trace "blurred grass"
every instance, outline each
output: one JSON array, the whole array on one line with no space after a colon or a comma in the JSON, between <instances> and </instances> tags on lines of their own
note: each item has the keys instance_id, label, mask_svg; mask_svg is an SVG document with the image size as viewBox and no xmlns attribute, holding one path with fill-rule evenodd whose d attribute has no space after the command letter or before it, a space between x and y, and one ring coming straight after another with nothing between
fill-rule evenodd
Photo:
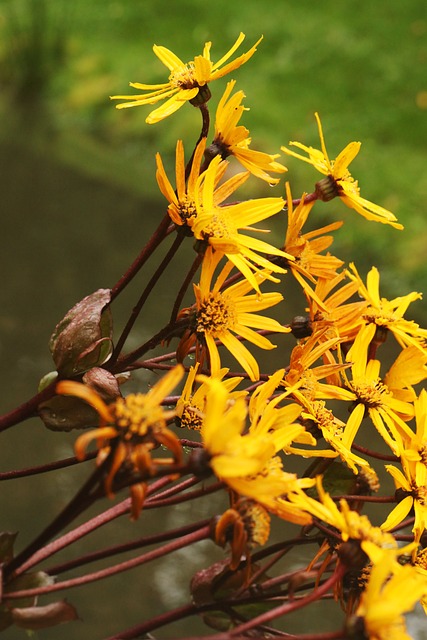
<instances>
[{"instance_id":1,"label":"blurred grass","mask_svg":"<svg viewBox=\"0 0 427 640\"><path fill-rule=\"evenodd\" d=\"M117 181L150 198L158 192L154 177L154 154L157 150L171 164L176 139L182 136L189 150L197 137L201 118L196 110L187 105L175 115L152 127L143 122L151 107L116 111L107 96L128 92L128 81L154 83L166 81L166 71L151 51L153 43L165 45L186 61L201 53L205 41L212 40L212 59L219 59L242 30L247 36L242 52L263 33L264 39L252 60L233 74L247 95L244 122L251 130L253 146L273 153L293 139L318 147L314 111L321 113L329 153L333 157L351 140L362 140L362 150L351 166L365 197L392 210L406 227L403 233L364 220L335 202L317 208L320 215L352 219L337 236L334 251L366 265L388 266L383 283L397 294L405 293L408 287L423 288L427 274L424 256L427 245L426 205L427 181L427 5L424 0L408 0L386 4L329 0L271 1L261 6L257 0L218 0L211 4L188 0L90 0L74 0L71 12L67 0L13 0L13 21L9 2L0 3L0 78L4 90L0 102L2 135L9 135L14 121L21 136L47 146L48 153L108 180ZM311 168L291 159L285 159L294 196L311 189L317 177ZM211 85L214 106L229 77ZM45 29L33 31L27 16L40 22L40 6L44 11ZM22 129L22 113L27 124L32 113L37 127ZM30 94L25 91L29 78L38 78ZM18 53L33 46L37 55Z\"/></svg>"}]
</instances>

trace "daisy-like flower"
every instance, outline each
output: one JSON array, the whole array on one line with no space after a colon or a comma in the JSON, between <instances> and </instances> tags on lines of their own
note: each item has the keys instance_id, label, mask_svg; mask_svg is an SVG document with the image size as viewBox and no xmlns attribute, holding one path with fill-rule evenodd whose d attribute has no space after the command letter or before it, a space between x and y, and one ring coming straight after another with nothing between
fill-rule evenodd
<instances>
[{"instance_id":1,"label":"daisy-like flower","mask_svg":"<svg viewBox=\"0 0 427 640\"><path fill-rule=\"evenodd\" d=\"M219 154L224 159L233 155L250 173L274 186L281 179L271 177L269 172L282 173L287 171L286 167L276 161L280 154L271 155L263 152L250 149L251 140L248 129L242 125L237 124L246 108L241 104L245 94L241 90L231 96L236 81L232 80L228 83L225 91L218 105L216 115L214 140L207 150L207 156L212 158Z\"/></svg>"},{"instance_id":2,"label":"daisy-like flower","mask_svg":"<svg viewBox=\"0 0 427 640\"><path fill-rule=\"evenodd\" d=\"M187 180L183 141L178 140L176 147L176 160L175 169L176 187L174 188L167 176L160 154L156 153L156 162L157 166L156 177L160 190L169 203L168 212L171 219L177 226L186 226L188 234L192 234L191 227L197 216L196 203L196 190L201 188L203 177L199 180L199 176L204 175L201 171L201 164L206 144L206 137L202 139L197 145L192 159L190 172ZM224 182L220 184L228 165L227 161L219 162L216 173L213 194L214 205L219 207L233 192L247 180L250 174L246 171L234 175Z\"/></svg>"},{"instance_id":3,"label":"daisy-like flower","mask_svg":"<svg viewBox=\"0 0 427 640\"><path fill-rule=\"evenodd\" d=\"M351 541L358 541L361 549L372 562L376 562L382 550L397 550L397 543L392 535L378 527L373 526L366 515L362 515L350 508L346 500L341 499L338 505L324 489L319 475L315 482L318 494L318 501L302 493L298 494L291 494L289 498L291 502L310 513L313 517L335 528L339 532L343 542Z\"/></svg>"},{"instance_id":4,"label":"daisy-like flower","mask_svg":"<svg viewBox=\"0 0 427 640\"><path fill-rule=\"evenodd\" d=\"M424 548L417 554L414 560L414 566L417 572L422 576L423 576L426 582L426 589L421 600L421 604L423 608L426 615L427 615L427 548Z\"/></svg>"},{"instance_id":5,"label":"daisy-like flower","mask_svg":"<svg viewBox=\"0 0 427 640\"><path fill-rule=\"evenodd\" d=\"M354 209L366 219L388 224L398 229L403 229L402 225L398 223L396 217L389 211L361 197L358 183L349 172L348 167L357 155L361 147L361 142L350 142L339 154L335 160L330 160L325 145L322 127L319 116L315 112L321 145L321 150L306 146L298 142L290 142L289 144L300 149L306 153L307 157L285 147L281 147L282 151L289 155L297 158L312 165L316 170L327 177L316 184L316 194L319 199L327 201L337 196L350 208Z\"/></svg>"},{"instance_id":6,"label":"daisy-like flower","mask_svg":"<svg viewBox=\"0 0 427 640\"><path fill-rule=\"evenodd\" d=\"M232 263L228 261L222 269L212 287L212 280L222 254L214 251L209 247L204 257L199 285L194 285L196 300L193 326L183 340L185 348L179 348L179 352L186 351L196 342L197 346L196 359L201 362L204 349L208 351L212 375L217 375L221 368L219 351L217 341L223 344L243 367L253 382L259 378L259 367L255 358L236 335L263 349L272 349L276 347L268 338L257 333L257 329L283 333L289 333L289 328L283 326L276 320L257 314L279 303L283 298L280 293L250 294L253 286L245 279L224 289L224 284L233 267ZM266 279L260 274L256 274L257 286Z\"/></svg>"},{"instance_id":7,"label":"daisy-like flower","mask_svg":"<svg viewBox=\"0 0 427 640\"><path fill-rule=\"evenodd\" d=\"M248 411L245 398L237 398L233 404L229 403L228 394L222 382L215 378L203 378L210 388L206 401L205 410L201 428L202 442L208 458L208 463L215 475L239 495L250 498L261 504L270 511L277 513L281 512L281 517L300 524L308 524L312 518L293 505L289 505L285 499L279 505L278 498L290 492L313 486L314 480L307 478L300 479L294 474L283 471L280 458L276 455L287 438L289 443L293 435L292 424L283 420L279 432L266 432L258 429L246 431Z\"/></svg>"},{"instance_id":8,"label":"daisy-like flower","mask_svg":"<svg viewBox=\"0 0 427 640\"><path fill-rule=\"evenodd\" d=\"M230 570L236 570L243 556L247 559L253 547L257 545L263 545L267 542L270 532L270 516L266 509L254 501L245 499L239 499L232 507L220 516L215 528L215 539L216 543L223 547L229 542L232 554L230 564Z\"/></svg>"},{"instance_id":9,"label":"daisy-like flower","mask_svg":"<svg viewBox=\"0 0 427 640\"><path fill-rule=\"evenodd\" d=\"M358 466L366 468L370 466L367 461L353 453L350 448L343 443L343 436L345 427L345 423L338 419L331 410L327 408L325 401L321 400L310 400L297 392L294 393L299 399L303 407L301 418L308 424L312 423L320 432L325 441L327 442L341 459L355 474L359 473Z\"/></svg>"},{"instance_id":10,"label":"daisy-like flower","mask_svg":"<svg viewBox=\"0 0 427 640\"><path fill-rule=\"evenodd\" d=\"M140 393L117 398L113 403L107 405L96 392L85 385L74 381L60 381L57 386L57 393L76 396L84 400L96 410L100 417L100 426L79 436L75 444L75 451L78 459L84 460L87 446L95 439L98 451L97 464L102 462L112 452L112 461L105 480L105 491L109 498L113 496L112 488L115 477L122 470L132 474L153 474L157 465L170 464L171 461L163 458L152 459L151 452L161 443L173 453L173 462L179 464L182 460L182 449L178 438L167 427L167 422L174 417L176 411L163 409L161 403L177 385L183 376L183 367L179 365L172 369L145 394ZM142 507L147 489L145 482L134 482L130 488L132 507L131 514L133 519L137 519Z\"/></svg>"},{"instance_id":11,"label":"daisy-like flower","mask_svg":"<svg viewBox=\"0 0 427 640\"><path fill-rule=\"evenodd\" d=\"M169 203L168 212L171 219L177 226L190 225L192 219L196 217L195 194L196 182L199 176L201 161L204 153L206 142L206 138L202 138L196 147L192 161L191 169L187 182L186 179L186 170L183 141L178 140L176 147L176 162L175 166L176 184L176 188L173 187L167 176L160 154L156 153L156 163L157 167L156 176L157 182L161 192Z\"/></svg>"},{"instance_id":12,"label":"daisy-like flower","mask_svg":"<svg viewBox=\"0 0 427 640\"><path fill-rule=\"evenodd\" d=\"M306 279L315 282L319 278L329 280L337 275L337 270L345 263L329 253L321 255L333 242L333 237L327 234L341 227L343 223L339 221L307 233L302 233L303 228L314 205L315 201L305 203L304 196L294 210L289 182L286 186L287 198L287 211L288 225L283 249L296 259L288 264L293 275L302 287L307 296L316 300L319 305L323 306L322 301L318 298Z\"/></svg>"},{"instance_id":13,"label":"daisy-like flower","mask_svg":"<svg viewBox=\"0 0 427 640\"><path fill-rule=\"evenodd\" d=\"M348 277L358 285L358 294L367 301L368 305L362 316L365 326L362 330L366 335L365 339L370 342L369 338L373 339L377 329L381 331L391 331L402 348L412 345L417 347L425 353L427 349L427 330L420 328L418 324L403 317L411 303L422 298L422 294L415 292L390 300L380 297L379 288L380 277L377 267L372 267L367 276L366 287L363 282L353 262L347 273Z\"/></svg>"},{"instance_id":14,"label":"daisy-like flower","mask_svg":"<svg viewBox=\"0 0 427 640\"><path fill-rule=\"evenodd\" d=\"M349 620L349 627L350 637L363 637L372 640L411 640L411 636L407 632L403 614L411 611L426 591L427 581L425 577L417 573L416 568L410 565L401 566L396 572L396 562L392 554L384 554L381 562L375 563L371 570L369 579L362 594L360 603L354 616Z\"/></svg>"},{"instance_id":15,"label":"daisy-like flower","mask_svg":"<svg viewBox=\"0 0 427 640\"><path fill-rule=\"evenodd\" d=\"M368 304L366 300L350 301L352 297L358 290L357 284L346 279L345 273L340 273L331 279L319 278L314 289L315 296L307 295L310 319L314 330L327 329L321 340L327 340L336 337L345 342L354 340L363 322L361 315Z\"/></svg>"},{"instance_id":16,"label":"daisy-like flower","mask_svg":"<svg viewBox=\"0 0 427 640\"><path fill-rule=\"evenodd\" d=\"M284 400L288 399L291 389L273 396L275 389L280 385L286 369L280 369L271 376L268 381L257 387L251 395L249 403L250 433L261 433L270 434L275 440L277 449L289 454L301 455L305 457L336 457L336 452L329 450L323 450L308 448L301 449L296 447L291 443L303 444L312 447L317 444L315 439L298 420L301 413L301 406L294 402L279 406Z\"/></svg>"},{"instance_id":17,"label":"daisy-like flower","mask_svg":"<svg viewBox=\"0 0 427 640\"><path fill-rule=\"evenodd\" d=\"M401 351L385 376L384 381L387 386L392 392L394 397L407 402L413 402L416 398L416 393L413 386L419 384L427 378L427 350L421 350L416 346L409 346Z\"/></svg>"},{"instance_id":18,"label":"daisy-like flower","mask_svg":"<svg viewBox=\"0 0 427 640\"><path fill-rule=\"evenodd\" d=\"M390 390L382 380L380 374L380 361L373 359L368 360L368 348L370 343L366 344L364 333L360 332L347 355L347 360L352 363L351 369L352 375L352 380L347 382L346 386L351 395L355 405L347 422L343 438L345 445L350 448L359 429L366 412L383 439L395 454L399 455L402 438L410 436L412 432L405 421L410 420L414 414L413 404L395 398Z\"/></svg>"},{"instance_id":19,"label":"daisy-like flower","mask_svg":"<svg viewBox=\"0 0 427 640\"><path fill-rule=\"evenodd\" d=\"M413 507L415 514L415 520L413 528L415 539L418 543L423 532L427 529L427 392L423 389L414 404L416 425L416 432L402 442L398 454L401 460L402 471L392 465L386 465L387 471L392 475L396 488L403 490L404 497L392 511L383 525L384 530L389 530L401 522L410 512Z\"/></svg>"},{"instance_id":20,"label":"daisy-like flower","mask_svg":"<svg viewBox=\"0 0 427 640\"><path fill-rule=\"evenodd\" d=\"M308 338L300 340L291 353L289 366L283 380L283 385L288 388L297 387L299 394L311 400L331 397L328 393L328 384L318 382L325 377L329 381L339 381L338 373L350 366L345 363L336 363L329 352L339 346L340 339L336 337L324 339L328 329L324 327L313 332ZM333 387L333 397L336 398L336 389ZM321 359L322 364L314 365Z\"/></svg>"},{"instance_id":21,"label":"daisy-like flower","mask_svg":"<svg viewBox=\"0 0 427 640\"><path fill-rule=\"evenodd\" d=\"M176 419L180 427L200 431L203 418L207 395L209 390L209 384L203 381L197 386L196 378L199 366L198 361L195 366L190 368L182 393L176 404ZM224 379L230 369L224 368L219 370L217 377L223 384L229 394L229 402L232 403L239 397L246 397L247 391L233 391L243 379L242 377L232 377Z\"/></svg>"},{"instance_id":22,"label":"daisy-like flower","mask_svg":"<svg viewBox=\"0 0 427 640\"><path fill-rule=\"evenodd\" d=\"M250 226L266 219L281 211L285 201L280 197L269 197L250 200L218 207L215 189L217 182L217 172L222 162L220 156L216 156L210 164L208 169L199 177L200 188L196 188L195 193L197 215L191 226L195 238L208 244L225 255L251 284L255 290L259 290L254 272L264 269L269 272L286 273L285 269L274 264L268 259L258 254L268 254L291 260L293 257L265 242L253 237L242 234L238 230L261 231ZM270 279L277 282L271 275L265 275Z\"/></svg>"},{"instance_id":23,"label":"daisy-like flower","mask_svg":"<svg viewBox=\"0 0 427 640\"><path fill-rule=\"evenodd\" d=\"M200 431L203 445L209 457L209 465L216 476L234 488L232 481L236 478L254 475L261 471L265 466L267 462L276 452L273 439L260 434L254 434L246 433L247 404L243 397L237 398L234 403L229 403L229 393L222 382L217 377L201 378L209 387L205 405L204 415Z\"/></svg>"},{"instance_id":24,"label":"daisy-like flower","mask_svg":"<svg viewBox=\"0 0 427 640\"><path fill-rule=\"evenodd\" d=\"M386 465L387 470L393 478L396 488L401 490L404 497L391 512L381 527L386 531L391 530L399 524L406 518L413 507L415 514L415 520L413 530L415 542L419 542L421 536L427 527L427 468L425 464L418 464L405 460L405 448L402 451L402 464L403 472L392 465Z\"/></svg>"},{"instance_id":25,"label":"daisy-like flower","mask_svg":"<svg viewBox=\"0 0 427 640\"><path fill-rule=\"evenodd\" d=\"M130 83L131 87L147 92L141 95L120 95L112 96L112 99L126 100L126 102L115 105L118 109L149 104L154 104L162 100L167 100L164 104L152 111L146 119L147 124L157 123L175 112L187 101L196 106L206 103L210 99L209 83L222 77L238 68L248 61L255 52L262 37L249 50L232 61L227 63L246 36L241 32L236 41L226 54L216 62L212 62L210 56L211 42L205 43L203 54L196 56L192 61L185 63L170 50L162 46L154 45L152 50L159 59L170 71L168 82L154 85L138 83Z\"/></svg>"}]
</instances>

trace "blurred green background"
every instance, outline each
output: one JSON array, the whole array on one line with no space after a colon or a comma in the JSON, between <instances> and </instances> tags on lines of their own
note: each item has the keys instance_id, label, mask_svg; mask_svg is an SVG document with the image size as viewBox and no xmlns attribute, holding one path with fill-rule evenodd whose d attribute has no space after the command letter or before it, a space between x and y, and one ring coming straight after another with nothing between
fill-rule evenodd
<instances>
[{"instance_id":1,"label":"blurred green background","mask_svg":"<svg viewBox=\"0 0 427 640\"><path fill-rule=\"evenodd\" d=\"M171 159L176 139L182 136L189 148L198 135L199 115L190 105L156 126L144 124L150 106L117 112L108 95L128 92L128 81L151 83L166 81L167 71L151 51L153 43L165 45L186 61L201 53L204 41L213 40L212 59L218 60L242 31L248 36L239 51L243 52L263 33L264 39L252 60L233 74L247 96L244 122L251 130L254 147L274 153L291 139L315 146L319 143L313 113L321 113L329 153L333 157L351 140L362 140L362 151L351 166L365 197L392 210L406 227L403 233L359 219L336 203L319 209L326 219L339 216L352 222L337 238L336 250L342 257L388 267L382 281L403 293L409 287L421 288L427 272L424 257L427 241L425 198L427 190L427 6L424 0L384 3L325 0L319 2L271 0L265 6L254 0L199 2L192 0L90 0L12 0L0 4L0 29L1 135L38 148L55 160L150 199L158 197L154 174L154 152ZM312 169L287 158L288 175L295 197L302 189L311 189L316 177ZM214 106L229 77L211 85Z\"/></svg>"}]
</instances>

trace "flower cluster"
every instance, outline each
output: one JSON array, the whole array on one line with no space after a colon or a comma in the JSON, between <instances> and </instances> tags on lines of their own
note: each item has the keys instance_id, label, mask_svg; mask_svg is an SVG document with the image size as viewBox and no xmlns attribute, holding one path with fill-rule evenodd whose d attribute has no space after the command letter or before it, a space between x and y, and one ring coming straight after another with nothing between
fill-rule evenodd
<instances>
[{"instance_id":1,"label":"flower cluster","mask_svg":"<svg viewBox=\"0 0 427 640\"><path fill-rule=\"evenodd\" d=\"M211 539L231 551L228 572L248 568L232 597L269 594L263 571L250 566L255 546L267 544L270 528L283 521L304 527L292 544L321 543L302 568L298 588L313 574L317 586L333 568L331 590L346 612L345 637L406 638L404 615L419 601L427 602L427 573L421 559L427 525L427 392L420 387L427 378L427 330L406 317L410 304L422 297L417 291L390 299L381 296L379 269L372 267L364 280L355 265L329 253L334 234L344 223L340 220L318 223L317 209L336 197L371 223L380 222L400 231L403 227L391 212L361 196L357 180L349 173L349 165L361 149L361 142L351 142L332 160L327 152L320 117L316 114L321 150L294 141L280 150L310 165L324 176L312 189L294 200L289 183L280 188L280 176L288 169L278 161L280 154L254 150L248 129L242 123L245 95L231 79L218 101L211 140L208 103L211 83L234 71L253 56L261 39L245 53L229 61L245 37L241 34L231 49L216 64L210 60L210 41L201 54L186 64L165 47L155 46L153 51L169 70L167 82L155 85L130 83L143 94L119 97L118 108L151 105L166 100L146 117L149 124L164 120L188 102L202 113L202 132L187 160L182 139L176 143L174 170L167 170L159 153L156 157L156 180L167 202L166 235L175 234L177 244L190 242L196 253L193 266L178 290L169 323L139 349L123 355L124 337L103 366L112 376L143 368L169 371L148 391L106 400L85 381L60 381L56 393L83 399L99 413L100 425L78 437L75 450L80 460L95 443L98 466L102 466L105 494L111 496L130 485L134 519L140 514L151 478L166 477L172 482L189 474L195 482L212 477L228 500L222 513L212 515ZM259 179L278 189L276 196L247 199L237 195L249 179ZM289 278L301 292L302 316L290 318L286 303ZM140 360L150 348L163 347L176 339L175 352ZM384 503L390 508L368 518L362 511L366 501ZM381 495L386 469L397 489ZM392 359L380 360L387 336L393 343ZM133 321L151 292L148 287L134 311ZM280 599L291 597L293 585L274 594ZM279 225L261 229L274 216ZM403 528L406 548L397 544ZM259 592L247 590L259 578ZM238 627L241 618L230 614L232 623ZM276 357L267 359L263 352L274 350ZM172 395L186 374L184 386ZM270 232L270 243L259 238Z\"/></svg>"}]
</instances>

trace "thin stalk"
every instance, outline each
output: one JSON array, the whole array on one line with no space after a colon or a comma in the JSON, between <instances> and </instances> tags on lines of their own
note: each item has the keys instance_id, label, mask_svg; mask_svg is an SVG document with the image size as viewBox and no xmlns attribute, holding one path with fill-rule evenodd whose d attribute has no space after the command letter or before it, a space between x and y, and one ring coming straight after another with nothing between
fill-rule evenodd
<instances>
[{"instance_id":1,"label":"thin stalk","mask_svg":"<svg viewBox=\"0 0 427 640\"><path fill-rule=\"evenodd\" d=\"M184 319L177 322L172 325L168 324L164 327L156 334L141 346L128 354L118 359L115 365L111 368L112 372L121 372L131 365L140 357L158 345L163 341L173 336L178 331L182 330L188 326L188 319Z\"/></svg>"},{"instance_id":2,"label":"thin stalk","mask_svg":"<svg viewBox=\"0 0 427 640\"><path fill-rule=\"evenodd\" d=\"M31 597L36 597L42 595L89 584L118 574L167 555L172 552L190 545L210 537L210 526L207 525L168 544L142 555L95 572L39 588L28 589L7 593L8 600Z\"/></svg>"},{"instance_id":3,"label":"thin stalk","mask_svg":"<svg viewBox=\"0 0 427 640\"><path fill-rule=\"evenodd\" d=\"M197 141L189 161L186 166L185 173L185 180L187 180L190 174L195 152L198 144L200 143L202 139L207 137L209 131L210 123L210 117L209 110L206 103L198 105L202 116L202 126L200 135ZM201 173L204 169L204 167L201 167Z\"/></svg>"},{"instance_id":4,"label":"thin stalk","mask_svg":"<svg viewBox=\"0 0 427 640\"><path fill-rule=\"evenodd\" d=\"M174 323L179 312L182 301L187 290L202 261L203 259L203 254L198 253L179 291L173 307L170 319L170 324Z\"/></svg>"},{"instance_id":5,"label":"thin stalk","mask_svg":"<svg viewBox=\"0 0 427 640\"><path fill-rule=\"evenodd\" d=\"M125 273L111 289L111 301L113 301L125 288L132 280L154 251L173 228L173 226L170 227L170 219L168 214L166 214L153 234L150 239L137 257Z\"/></svg>"},{"instance_id":6,"label":"thin stalk","mask_svg":"<svg viewBox=\"0 0 427 640\"><path fill-rule=\"evenodd\" d=\"M372 451L372 450L357 444L353 443L352 448L361 453L368 456L381 460L393 462L397 462L400 460L397 456L390 454L383 454L379 452Z\"/></svg>"},{"instance_id":7,"label":"thin stalk","mask_svg":"<svg viewBox=\"0 0 427 640\"><path fill-rule=\"evenodd\" d=\"M318 196L316 192L312 192L311 194L307 194L304 198L304 204L309 203L318 199ZM295 208L296 207L301 203L302 199L303 198L292 199L292 204Z\"/></svg>"},{"instance_id":8,"label":"thin stalk","mask_svg":"<svg viewBox=\"0 0 427 640\"><path fill-rule=\"evenodd\" d=\"M32 556L15 571L15 575L22 574L41 562L57 553L61 550L81 539L95 530L111 522L117 518L130 512L131 508L131 498L126 498L118 504L96 516L35 552ZM147 493L148 495L155 491L164 488L170 481L169 477L165 477L157 480L148 487Z\"/></svg>"},{"instance_id":9,"label":"thin stalk","mask_svg":"<svg viewBox=\"0 0 427 640\"><path fill-rule=\"evenodd\" d=\"M111 458L114 454L114 448L100 466L96 467L94 471L74 497L53 521L24 549L8 563L4 566L4 576L6 580L9 577L23 564L41 548L94 502L97 497L92 491L98 487L105 470L110 463Z\"/></svg>"},{"instance_id":10,"label":"thin stalk","mask_svg":"<svg viewBox=\"0 0 427 640\"><path fill-rule=\"evenodd\" d=\"M323 595L327 594L342 577L345 573L346 569L344 565L338 565L333 575L329 578L321 585L314 589L312 593L299 599L288 602L272 610L266 612L253 618L249 621L243 624L239 625L229 632L229 637L234 638L249 631L267 623L277 618L296 611L312 603L321 599Z\"/></svg>"},{"instance_id":11,"label":"thin stalk","mask_svg":"<svg viewBox=\"0 0 427 640\"><path fill-rule=\"evenodd\" d=\"M86 455L85 461L78 460L75 456L38 466L25 468L25 469L14 470L0 473L0 482L2 481L36 475L73 466L77 464L81 464L86 461L94 458L98 454L95 452Z\"/></svg>"},{"instance_id":12,"label":"thin stalk","mask_svg":"<svg viewBox=\"0 0 427 640\"><path fill-rule=\"evenodd\" d=\"M130 317L122 333L119 338L115 347L109 363L110 366L116 362L131 331L144 305L164 271L182 243L184 236L181 234L177 234L173 243L160 264L146 286L137 303L133 309Z\"/></svg>"},{"instance_id":13,"label":"thin stalk","mask_svg":"<svg viewBox=\"0 0 427 640\"><path fill-rule=\"evenodd\" d=\"M206 519L200 522L190 524L180 528L137 539L130 542L105 548L99 551L93 552L67 562L43 570L50 575L57 575L84 565L93 562L126 552L156 544L160 544L173 539L178 538L195 531L209 524L210 519Z\"/></svg>"},{"instance_id":14,"label":"thin stalk","mask_svg":"<svg viewBox=\"0 0 427 640\"><path fill-rule=\"evenodd\" d=\"M4 431L9 428L27 419L37 415L38 405L54 396L57 380L55 380L41 391L25 402L16 408L0 417L0 432Z\"/></svg>"}]
</instances>

